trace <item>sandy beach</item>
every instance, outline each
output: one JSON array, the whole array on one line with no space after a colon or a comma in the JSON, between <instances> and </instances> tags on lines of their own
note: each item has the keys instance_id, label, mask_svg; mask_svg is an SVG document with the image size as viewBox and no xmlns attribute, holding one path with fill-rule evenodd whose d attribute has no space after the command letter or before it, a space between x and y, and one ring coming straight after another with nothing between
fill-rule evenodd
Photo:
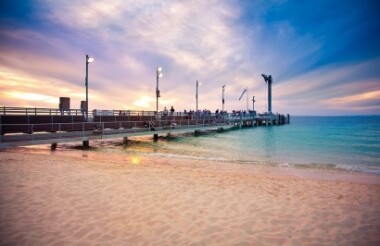
<instances>
[{"instance_id":1,"label":"sandy beach","mask_svg":"<svg viewBox=\"0 0 380 246\"><path fill-rule=\"evenodd\" d=\"M380 245L380 184L378 176L346 173L318 173L308 171L295 174L294 170L285 170L225 163L209 162L97 153L89 151L64 151L32 153L25 151L9 150L0 152L0 245Z\"/></svg>"}]
</instances>

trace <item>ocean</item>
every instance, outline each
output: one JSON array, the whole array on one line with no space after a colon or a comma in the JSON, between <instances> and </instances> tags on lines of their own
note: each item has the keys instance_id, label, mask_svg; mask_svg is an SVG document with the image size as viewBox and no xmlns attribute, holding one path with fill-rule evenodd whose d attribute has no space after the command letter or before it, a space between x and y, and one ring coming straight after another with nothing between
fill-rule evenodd
<instances>
[{"instance_id":1,"label":"ocean","mask_svg":"<svg viewBox=\"0 0 380 246\"><path fill-rule=\"evenodd\" d=\"M220 133L213 132L196 136L192 133L171 135L161 138L155 143L151 137L141 137L131 138L127 145L118 145L114 148L107 144L103 145L102 149L106 151L115 151L133 155L144 155L183 159L209 160L220 163L227 162L239 163L245 165L268 165L292 167L326 169L342 169L353 171L380 174L380 116L320 117L299 116L292 117L290 125L250 127L240 129L224 131Z\"/></svg>"}]
</instances>

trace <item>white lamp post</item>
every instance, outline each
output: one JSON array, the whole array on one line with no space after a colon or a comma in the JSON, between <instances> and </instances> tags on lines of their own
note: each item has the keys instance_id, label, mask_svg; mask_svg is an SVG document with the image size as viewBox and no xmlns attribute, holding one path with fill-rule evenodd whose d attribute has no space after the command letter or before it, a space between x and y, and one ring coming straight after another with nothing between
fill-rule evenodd
<instances>
[{"instance_id":1,"label":"white lamp post","mask_svg":"<svg viewBox=\"0 0 380 246\"><path fill-rule=\"evenodd\" d=\"M86 93L86 121L88 121L88 110L89 106L88 99L88 64L94 61L94 58L89 56L90 55L86 54L86 75L85 79Z\"/></svg>"},{"instance_id":2,"label":"white lamp post","mask_svg":"<svg viewBox=\"0 0 380 246\"><path fill-rule=\"evenodd\" d=\"M157 78L156 83L156 112L158 115L158 106L159 108L158 101L160 96L159 85L159 78L163 76L162 69L161 67L157 67L156 74L156 80Z\"/></svg>"},{"instance_id":3,"label":"white lamp post","mask_svg":"<svg viewBox=\"0 0 380 246\"><path fill-rule=\"evenodd\" d=\"M198 111L198 89L199 85L203 84L197 81L196 82L196 114Z\"/></svg>"},{"instance_id":4,"label":"white lamp post","mask_svg":"<svg viewBox=\"0 0 380 246\"><path fill-rule=\"evenodd\" d=\"M223 85L222 88L222 112L224 112L224 111L225 97L224 99L225 87L227 85Z\"/></svg>"}]
</instances>

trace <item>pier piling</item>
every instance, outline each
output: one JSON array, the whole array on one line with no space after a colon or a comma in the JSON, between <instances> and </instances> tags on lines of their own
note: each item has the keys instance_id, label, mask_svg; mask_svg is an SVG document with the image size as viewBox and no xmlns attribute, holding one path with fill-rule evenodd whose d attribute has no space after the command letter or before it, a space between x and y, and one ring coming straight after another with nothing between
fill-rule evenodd
<instances>
[{"instance_id":1,"label":"pier piling","mask_svg":"<svg viewBox=\"0 0 380 246\"><path fill-rule=\"evenodd\" d=\"M128 137L124 137L123 139L123 143L124 145L128 144Z\"/></svg>"},{"instance_id":2,"label":"pier piling","mask_svg":"<svg viewBox=\"0 0 380 246\"><path fill-rule=\"evenodd\" d=\"M85 148L89 148L89 140L84 140L83 143L83 147Z\"/></svg>"},{"instance_id":3,"label":"pier piling","mask_svg":"<svg viewBox=\"0 0 380 246\"><path fill-rule=\"evenodd\" d=\"M57 143L53 142L55 143L52 143L50 149L54 151L54 149L55 151L57 147Z\"/></svg>"}]
</instances>

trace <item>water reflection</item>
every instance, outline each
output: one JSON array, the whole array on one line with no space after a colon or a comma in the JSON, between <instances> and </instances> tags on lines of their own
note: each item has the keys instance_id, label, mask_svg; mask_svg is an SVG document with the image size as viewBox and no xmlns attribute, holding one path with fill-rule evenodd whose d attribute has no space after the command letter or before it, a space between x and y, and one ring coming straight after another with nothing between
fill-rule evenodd
<instances>
[{"instance_id":1,"label":"water reflection","mask_svg":"<svg viewBox=\"0 0 380 246\"><path fill-rule=\"evenodd\" d=\"M271 160L273 159L271 158L276 156L277 148L277 142L276 131L272 128L274 127L265 127L264 129L263 127L264 137L262 138L263 144L264 156Z\"/></svg>"}]
</instances>

